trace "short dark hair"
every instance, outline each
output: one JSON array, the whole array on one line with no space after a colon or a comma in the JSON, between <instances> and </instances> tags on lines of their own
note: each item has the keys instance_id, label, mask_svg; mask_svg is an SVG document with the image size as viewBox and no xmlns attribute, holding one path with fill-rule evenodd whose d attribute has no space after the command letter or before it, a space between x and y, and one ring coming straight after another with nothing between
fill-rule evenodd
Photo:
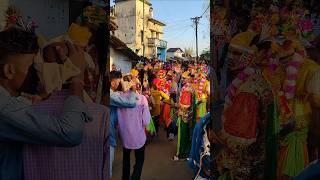
<instances>
[{"instance_id":1,"label":"short dark hair","mask_svg":"<svg viewBox=\"0 0 320 180\"><path fill-rule=\"evenodd\" d=\"M110 72L110 82L113 80L117 79L121 79L122 77L122 76L121 72L117 71L114 71Z\"/></svg>"},{"instance_id":2,"label":"short dark hair","mask_svg":"<svg viewBox=\"0 0 320 180\"><path fill-rule=\"evenodd\" d=\"M33 32L24 31L19 29L13 28L12 28L5 31L1 31L0 34L0 62L5 61L6 58L11 55L22 54L33 54L38 52L39 48L38 39L35 33Z\"/></svg>"}]
</instances>

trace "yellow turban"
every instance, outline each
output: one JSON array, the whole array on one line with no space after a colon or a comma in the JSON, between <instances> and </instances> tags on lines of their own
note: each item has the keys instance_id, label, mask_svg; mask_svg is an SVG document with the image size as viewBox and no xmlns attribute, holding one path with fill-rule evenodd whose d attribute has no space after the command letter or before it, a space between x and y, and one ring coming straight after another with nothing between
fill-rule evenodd
<instances>
[{"instance_id":1,"label":"yellow turban","mask_svg":"<svg viewBox=\"0 0 320 180\"><path fill-rule=\"evenodd\" d=\"M257 50L256 46L250 46L251 43L254 38L257 34L253 32L248 31L237 34L234 38L233 37L230 43L230 46L241 51L246 51L250 53L255 53L253 52Z\"/></svg>"},{"instance_id":2,"label":"yellow turban","mask_svg":"<svg viewBox=\"0 0 320 180\"><path fill-rule=\"evenodd\" d=\"M76 45L84 47L87 46L92 35L92 34L88 28L87 27L83 27L78 25L74 23L73 22L69 28L68 33L69 38L73 41L73 43Z\"/></svg>"},{"instance_id":3,"label":"yellow turban","mask_svg":"<svg viewBox=\"0 0 320 180\"><path fill-rule=\"evenodd\" d=\"M167 74L169 76L173 76L174 74L175 73L171 70L169 70Z\"/></svg>"},{"instance_id":4,"label":"yellow turban","mask_svg":"<svg viewBox=\"0 0 320 180\"><path fill-rule=\"evenodd\" d=\"M130 73L131 73L132 76L138 76L139 72L137 70L133 69L132 69Z\"/></svg>"},{"instance_id":5,"label":"yellow turban","mask_svg":"<svg viewBox=\"0 0 320 180\"><path fill-rule=\"evenodd\" d=\"M251 45L252 42L257 35L256 33L248 31L237 34L231 41L230 44L228 51L228 57L232 65L232 66L228 67L233 70L240 70L245 68L254 64L257 59L256 57L255 59L255 54L258 50L256 46L257 45Z\"/></svg>"}]
</instances>

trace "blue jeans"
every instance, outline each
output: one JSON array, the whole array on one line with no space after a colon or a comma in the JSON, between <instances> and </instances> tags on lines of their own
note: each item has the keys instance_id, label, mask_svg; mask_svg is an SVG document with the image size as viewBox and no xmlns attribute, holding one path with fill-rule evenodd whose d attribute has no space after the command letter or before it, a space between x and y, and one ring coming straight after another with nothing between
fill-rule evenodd
<instances>
[{"instance_id":1,"label":"blue jeans","mask_svg":"<svg viewBox=\"0 0 320 180\"><path fill-rule=\"evenodd\" d=\"M110 180L112 176L112 167L114 159L115 147L111 146L110 147Z\"/></svg>"}]
</instances>

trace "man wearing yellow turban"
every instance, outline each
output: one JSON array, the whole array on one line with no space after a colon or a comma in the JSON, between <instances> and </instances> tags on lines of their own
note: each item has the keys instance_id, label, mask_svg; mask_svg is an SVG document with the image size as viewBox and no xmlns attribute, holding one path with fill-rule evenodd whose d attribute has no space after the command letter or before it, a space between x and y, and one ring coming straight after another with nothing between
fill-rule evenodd
<instances>
[{"instance_id":1,"label":"man wearing yellow turban","mask_svg":"<svg viewBox=\"0 0 320 180\"><path fill-rule=\"evenodd\" d=\"M229 81L233 80L236 74L243 69L253 63L255 52L257 51L257 47L254 45L254 41L259 38L258 34L257 34L253 32L247 31L238 34L231 40L228 51L228 58L227 56L228 67L230 74Z\"/></svg>"},{"instance_id":2,"label":"man wearing yellow turban","mask_svg":"<svg viewBox=\"0 0 320 180\"><path fill-rule=\"evenodd\" d=\"M132 82L137 85L140 84L141 86L141 83L139 79L139 71L135 69L132 69L130 73L132 77Z\"/></svg>"},{"instance_id":3,"label":"man wearing yellow turban","mask_svg":"<svg viewBox=\"0 0 320 180\"><path fill-rule=\"evenodd\" d=\"M278 179L283 179L286 177L295 177L308 165L309 159L307 144L308 133L310 125L313 121L312 116L320 106L320 66L306 56L302 46L301 46L298 41L294 40L288 40L278 48L279 65L273 74L269 73L269 79L276 95L280 97L280 126L283 130L282 132L287 131L287 133L281 134L280 149L278 168ZM285 112L289 112L286 115Z\"/></svg>"}]
</instances>

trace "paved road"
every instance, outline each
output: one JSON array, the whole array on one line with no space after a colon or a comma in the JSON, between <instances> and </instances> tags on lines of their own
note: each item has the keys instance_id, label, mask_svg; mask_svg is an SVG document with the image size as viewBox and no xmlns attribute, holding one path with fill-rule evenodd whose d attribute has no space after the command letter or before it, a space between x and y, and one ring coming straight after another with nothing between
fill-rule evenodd
<instances>
[{"instance_id":1,"label":"paved road","mask_svg":"<svg viewBox=\"0 0 320 180\"><path fill-rule=\"evenodd\" d=\"M186 161L182 162L173 162L170 158L176 153L176 141L172 142L167 141L165 132L161 129L159 134L151 143L147 145L146 149L145 160L141 180L192 180L193 172L188 166ZM113 180L121 180L122 174L122 150L119 146L116 150L115 161L113 166L114 168L113 176ZM132 151L131 156L131 162L132 169L134 165L134 154Z\"/></svg>"}]
</instances>

